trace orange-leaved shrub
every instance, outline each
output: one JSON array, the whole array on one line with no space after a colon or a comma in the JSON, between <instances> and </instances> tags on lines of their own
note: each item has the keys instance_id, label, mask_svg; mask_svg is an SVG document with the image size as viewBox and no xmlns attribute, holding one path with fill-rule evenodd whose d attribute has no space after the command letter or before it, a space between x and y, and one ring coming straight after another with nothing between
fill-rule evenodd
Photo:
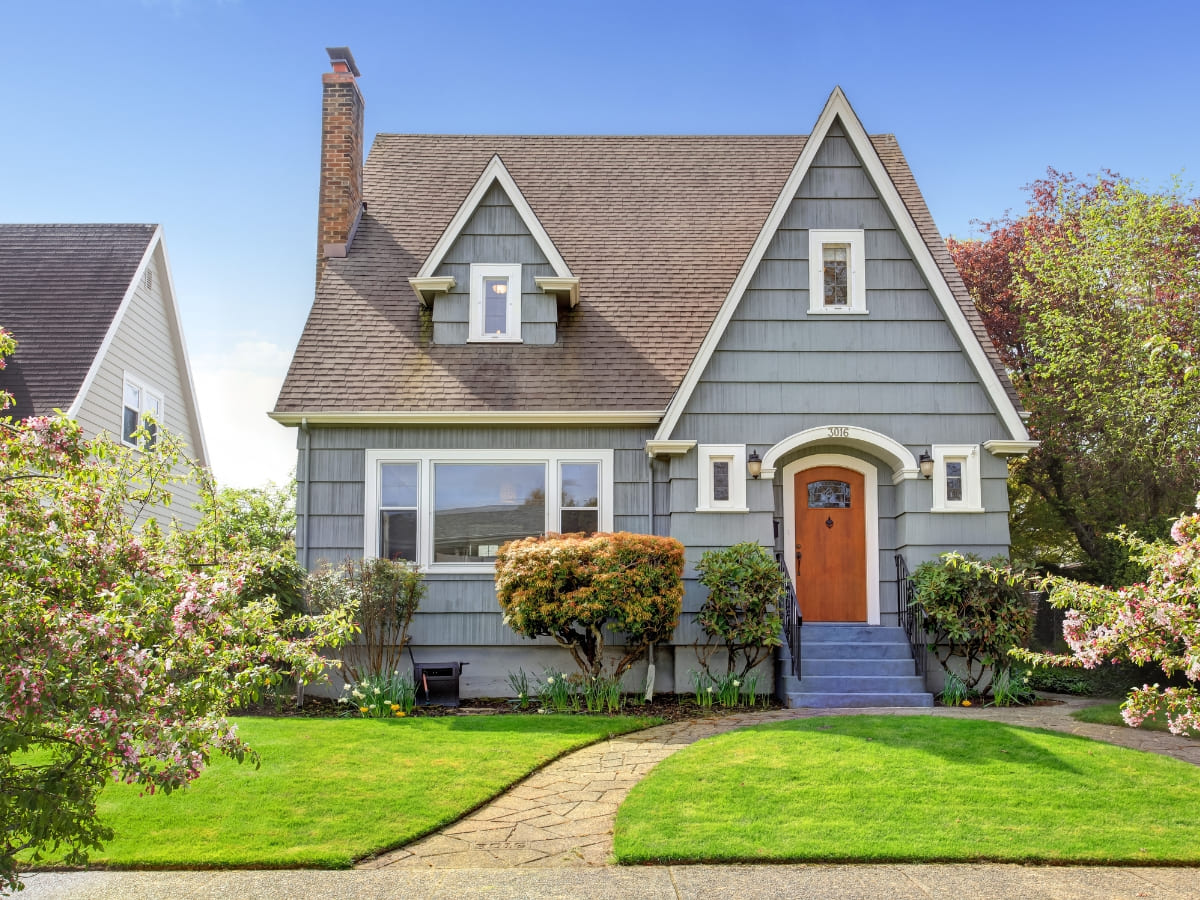
<instances>
[{"instance_id":1,"label":"orange-leaved shrub","mask_svg":"<svg viewBox=\"0 0 1200 900\"><path fill-rule=\"evenodd\" d=\"M550 636L570 653L585 676L598 677L603 674L605 629L624 634L624 654L610 674L619 678L650 645L670 640L682 607L684 546L672 538L622 532L562 535L555 534L512 541L500 547L495 564L495 585L506 625L524 637Z\"/></svg>"}]
</instances>

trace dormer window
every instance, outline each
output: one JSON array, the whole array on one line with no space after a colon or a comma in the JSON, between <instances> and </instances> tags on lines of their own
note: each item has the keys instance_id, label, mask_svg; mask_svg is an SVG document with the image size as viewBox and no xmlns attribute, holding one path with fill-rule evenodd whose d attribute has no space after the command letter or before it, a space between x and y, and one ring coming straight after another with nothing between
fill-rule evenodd
<instances>
[{"instance_id":1,"label":"dormer window","mask_svg":"<svg viewBox=\"0 0 1200 900\"><path fill-rule=\"evenodd\" d=\"M521 342L521 265L472 264L470 280L471 290L469 320L469 340L476 341Z\"/></svg>"}]
</instances>

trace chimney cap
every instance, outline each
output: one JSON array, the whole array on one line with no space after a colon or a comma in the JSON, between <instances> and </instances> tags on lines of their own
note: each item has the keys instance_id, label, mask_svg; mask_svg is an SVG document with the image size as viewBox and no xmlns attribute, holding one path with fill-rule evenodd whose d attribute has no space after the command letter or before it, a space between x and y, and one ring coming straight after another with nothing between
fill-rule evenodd
<instances>
[{"instance_id":1,"label":"chimney cap","mask_svg":"<svg viewBox=\"0 0 1200 900\"><path fill-rule=\"evenodd\" d=\"M361 73L358 68L349 47L328 47L326 49L330 59L334 66L335 71L337 71L337 63L344 63L351 75L356 77L360 77Z\"/></svg>"}]
</instances>

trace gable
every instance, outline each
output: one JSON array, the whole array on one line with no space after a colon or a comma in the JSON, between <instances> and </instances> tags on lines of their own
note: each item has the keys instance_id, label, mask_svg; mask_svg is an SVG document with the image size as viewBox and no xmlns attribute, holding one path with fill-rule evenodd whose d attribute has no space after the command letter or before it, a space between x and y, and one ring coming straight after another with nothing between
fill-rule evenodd
<instances>
[{"instance_id":1,"label":"gable","mask_svg":"<svg viewBox=\"0 0 1200 900\"><path fill-rule=\"evenodd\" d=\"M918 283L908 262L912 263L938 305L1008 436L1020 441L1028 439L1016 397L983 325L953 266L891 136L869 139L839 88L834 90L745 262L663 418L655 439L671 439L700 381L779 229L788 224L797 230L826 229L888 230L889 224L911 254L911 260L894 261L875 257L866 273L896 287ZM867 184L875 196L825 196L822 180L847 194L868 193ZM900 173L907 193L902 198L893 175ZM889 169L876 147L885 146L892 161ZM807 181L812 168L821 170L817 178ZM862 170L857 176L842 169ZM930 248L939 249L942 260Z\"/></svg>"},{"instance_id":2,"label":"gable","mask_svg":"<svg viewBox=\"0 0 1200 900\"><path fill-rule=\"evenodd\" d=\"M470 265L475 264L516 264L522 266L521 335L524 344L555 344L558 313L556 298L539 289L534 279L558 274L500 182L493 182L446 251L433 275L454 278L454 285L448 292L435 296L432 303L433 344L465 344L468 339L470 288Z\"/></svg>"},{"instance_id":3,"label":"gable","mask_svg":"<svg viewBox=\"0 0 1200 900\"><path fill-rule=\"evenodd\" d=\"M912 447L931 442L931 435L955 434L955 439L979 444L1004 430L987 392L893 218L848 138L835 122L817 150L696 385L677 426L677 434L709 441L772 444L785 436L833 422L872 428ZM823 315L810 312L809 287L810 247L809 234L812 229L861 229L863 236L866 312L860 315Z\"/></svg>"},{"instance_id":4,"label":"gable","mask_svg":"<svg viewBox=\"0 0 1200 900\"><path fill-rule=\"evenodd\" d=\"M17 405L6 412L18 418L51 413L55 408L67 411L75 401L96 356L142 262L155 231L154 225L0 225L0 326L13 333L18 342L17 352L0 373L0 387L15 395Z\"/></svg>"}]
</instances>

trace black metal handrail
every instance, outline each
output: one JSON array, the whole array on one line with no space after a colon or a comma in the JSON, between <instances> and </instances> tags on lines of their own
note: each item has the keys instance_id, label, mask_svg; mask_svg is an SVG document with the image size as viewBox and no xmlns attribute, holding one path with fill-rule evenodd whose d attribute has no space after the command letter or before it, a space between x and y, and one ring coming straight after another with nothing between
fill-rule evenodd
<instances>
[{"instance_id":1,"label":"black metal handrail","mask_svg":"<svg viewBox=\"0 0 1200 900\"><path fill-rule=\"evenodd\" d=\"M915 591L905 559L901 554L895 554L897 578L898 610L899 621L907 636L915 663L917 675L924 677L926 671L927 649L927 635L925 617L923 611L913 603Z\"/></svg>"},{"instance_id":2,"label":"black metal handrail","mask_svg":"<svg viewBox=\"0 0 1200 900\"><path fill-rule=\"evenodd\" d=\"M801 661L802 655L801 632L803 620L798 598L793 588L792 579L783 561L782 555L776 554L777 564L784 577L786 588L785 596L780 605L784 636L790 652L792 674L797 680L801 679Z\"/></svg>"}]
</instances>

